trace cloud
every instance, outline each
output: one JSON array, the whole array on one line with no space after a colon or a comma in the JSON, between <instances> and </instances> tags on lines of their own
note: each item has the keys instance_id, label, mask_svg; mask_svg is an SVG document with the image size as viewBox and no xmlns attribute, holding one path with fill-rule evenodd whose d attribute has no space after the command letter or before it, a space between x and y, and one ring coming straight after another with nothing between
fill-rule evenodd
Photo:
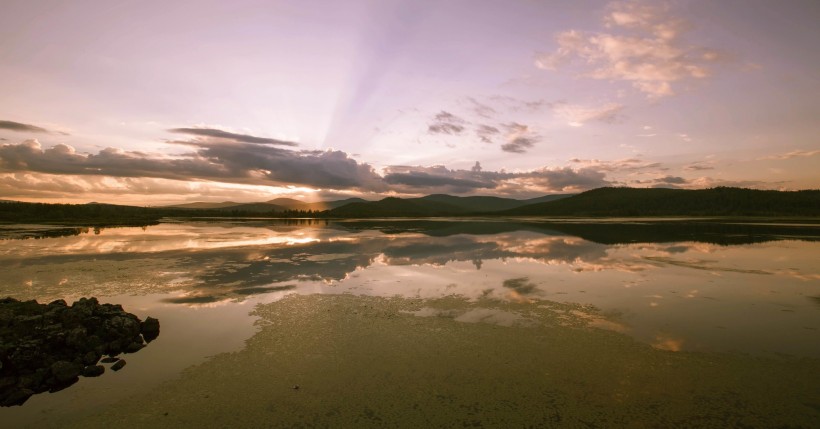
<instances>
[{"instance_id":1,"label":"cloud","mask_svg":"<svg viewBox=\"0 0 820 429\"><path fill-rule=\"evenodd\" d=\"M499 95L495 95L488 98L494 103L508 111L517 113L518 112L525 112L532 113L540 110L545 107L551 107L553 103L541 99L528 101L519 99L514 97Z\"/></svg>"},{"instance_id":2,"label":"cloud","mask_svg":"<svg viewBox=\"0 0 820 429\"><path fill-rule=\"evenodd\" d=\"M789 187L786 187L787 181L775 181L769 182L750 180L730 180L708 177L702 177L690 180L687 187L694 189L698 189L718 187L735 187L757 189L770 189L785 190Z\"/></svg>"},{"instance_id":3,"label":"cloud","mask_svg":"<svg viewBox=\"0 0 820 429\"><path fill-rule=\"evenodd\" d=\"M434 116L433 121L428 127L428 133L433 134L440 134L457 135L463 132L465 128L463 124L467 123L461 118L446 111L442 111Z\"/></svg>"},{"instance_id":4,"label":"cloud","mask_svg":"<svg viewBox=\"0 0 820 429\"><path fill-rule=\"evenodd\" d=\"M477 115L484 118L491 118L495 116L497 112L494 108L486 104L480 102L472 97L467 97L466 100L470 105L473 112Z\"/></svg>"},{"instance_id":5,"label":"cloud","mask_svg":"<svg viewBox=\"0 0 820 429\"><path fill-rule=\"evenodd\" d=\"M43 133L52 133L50 130L34 125L4 120L0 120L0 129L3 129L18 132ZM68 135L67 133L59 132L59 134Z\"/></svg>"},{"instance_id":6,"label":"cloud","mask_svg":"<svg viewBox=\"0 0 820 429\"><path fill-rule=\"evenodd\" d=\"M782 160L795 158L800 157L811 157L820 154L820 150L795 150L785 153L772 155L764 157L757 158L757 160Z\"/></svg>"},{"instance_id":7,"label":"cloud","mask_svg":"<svg viewBox=\"0 0 820 429\"><path fill-rule=\"evenodd\" d=\"M688 180L678 176L667 176L659 178L653 180L654 187L676 187L679 185L684 185L688 183Z\"/></svg>"},{"instance_id":8,"label":"cloud","mask_svg":"<svg viewBox=\"0 0 820 429\"><path fill-rule=\"evenodd\" d=\"M526 137L517 137L510 140L509 142L502 145L501 148L503 151L513 153L525 153L527 149L533 147L537 140L532 138Z\"/></svg>"},{"instance_id":9,"label":"cloud","mask_svg":"<svg viewBox=\"0 0 820 429\"><path fill-rule=\"evenodd\" d=\"M175 128L166 130L173 133L190 135L200 137L220 139L243 143L280 145L283 146L298 146L297 143L269 138L258 137L250 135L233 133L218 129L210 128Z\"/></svg>"},{"instance_id":10,"label":"cloud","mask_svg":"<svg viewBox=\"0 0 820 429\"><path fill-rule=\"evenodd\" d=\"M501 149L506 152L513 153L524 153L535 145L541 138L541 136L532 131L529 126L515 122L511 122L501 125L506 131L506 143L501 146Z\"/></svg>"},{"instance_id":11,"label":"cloud","mask_svg":"<svg viewBox=\"0 0 820 429\"><path fill-rule=\"evenodd\" d=\"M54 174L91 175L122 177L148 177L178 180L209 180L236 183L280 186L285 185L298 185L329 189L354 189L385 190L380 177L369 164L359 163L343 152L334 150L318 151L296 151L257 144L206 140L198 141L173 142L193 147L193 151L173 158L111 148L102 149L98 154L78 154L71 146L60 144L45 150L37 140L27 140L19 144L5 144L0 146L0 171L9 172L27 171Z\"/></svg>"},{"instance_id":12,"label":"cloud","mask_svg":"<svg viewBox=\"0 0 820 429\"><path fill-rule=\"evenodd\" d=\"M682 168L686 171L694 171L713 170L714 166L709 165L705 165L701 163L696 162L685 166Z\"/></svg>"},{"instance_id":13,"label":"cloud","mask_svg":"<svg viewBox=\"0 0 820 429\"><path fill-rule=\"evenodd\" d=\"M482 142L487 143L492 143L492 138L500 133L500 131L498 128L488 125L484 124L480 124L476 129L476 134Z\"/></svg>"},{"instance_id":14,"label":"cloud","mask_svg":"<svg viewBox=\"0 0 820 429\"><path fill-rule=\"evenodd\" d=\"M587 106L570 104L563 102L553 104L552 108L555 114L560 118L567 121L568 125L575 127L579 127L589 122L593 122L614 123L621 117L624 106L616 103L607 103L595 106Z\"/></svg>"},{"instance_id":15,"label":"cloud","mask_svg":"<svg viewBox=\"0 0 820 429\"><path fill-rule=\"evenodd\" d=\"M346 153L338 150L299 150L263 144L236 141L232 138L197 135L190 140L168 142L188 149L173 156L109 148L93 153L78 152L71 146L62 143L47 148L34 138L15 144L0 144L0 194L17 195L13 189L33 190L39 197L48 198L83 195L105 195L108 191L139 195L152 194L192 194L191 186L243 187L249 189L253 186L303 187L333 192L416 194L443 193L470 194L490 190L497 195L527 197L552 192L579 191L612 184L606 178L607 171L616 171L614 164L600 161L574 160L575 167L556 167L514 172L484 170L478 162L467 170L449 169L443 166L387 166L380 175L370 164L359 162ZM509 139L507 150L522 151L532 146L537 137L525 123L509 122L487 132ZM641 168L647 164L634 160L618 161L629 168Z\"/></svg>"},{"instance_id":16,"label":"cloud","mask_svg":"<svg viewBox=\"0 0 820 429\"><path fill-rule=\"evenodd\" d=\"M592 79L628 82L652 99L675 94L673 84L687 80L708 78L712 72L710 66L723 58L722 54L713 49L691 46L683 42L682 36L690 26L687 22L670 16L667 8L633 1L618 1L610 3L604 21L607 31L590 33L576 30L563 31L556 36L558 47L554 52L537 54L535 61L537 67L547 70L556 70L577 58L583 62L588 70L582 75Z\"/></svg>"},{"instance_id":17,"label":"cloud","mask_svg":"<svg viewBox=\"0 0 820 429\"><path fill-rule=\"evenodd\" d=\"M445 123L436 123L428 125L428 133L433 134L444 134L455 135L459 134L465 130L464 126L459 125L455 124Z\"/></svg>"},{"instance_id":18,"label":"cloud","mask_svg":"<svg viewBox=\"0 0 820 429\"><path fill-rule=\"evenodd\" d=\"M632 172L648 170L665 170L661 163L645 161L637 158L632 158L610 161L605 161L594 159L582 159L574 158L569 161L574 164L578 164L585 168L591 168L598 171L611 172Z\"/></svg>"},{"instance_id":19,"label":"cloud","mask_svg":"<svg viewBox=\"0 0 820 429\"><path fill-rule=\"evenodd\" d=\"M591 168L572 169L568 167L558 168L545 168L522 172L488 171L482 170L479 163L468 170L455 170L440 166L427 167L419 166L391 166L385 169L384 181L391 185L392 190L403 193L471 193L477 191L493 189L493 194L514 196L533 195L554 192L585 190L609 185L604 173Z\"/></svg>"},{"instance_id":20,"label":"cloud","mask_svg":"<svg viewBox=\"0 0 820 429\"><path fill-rule=\"evenodd\" d=\"M445 189L449 192L458 193L464 193L480 189L491 189L496 187L497 183L486 176L472 170L448 170L445 166L422 167L398 166L391 166L385 169L384 181L391 185L400 185L401 189L412 192L417 191L425 192L429 188Z\"/></svg>"}]
</instances>

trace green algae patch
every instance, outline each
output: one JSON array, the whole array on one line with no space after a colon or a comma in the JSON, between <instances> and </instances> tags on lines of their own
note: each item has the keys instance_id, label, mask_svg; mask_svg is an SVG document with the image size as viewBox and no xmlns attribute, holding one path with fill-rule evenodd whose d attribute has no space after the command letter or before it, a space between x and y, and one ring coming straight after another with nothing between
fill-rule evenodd
<instances>
[{"instance_id":1,"label":"green algae patch","mask_svg":"<svg viewBox=\"0 0 820 429\"><path fill-rule=\"evenodd\" d=\"M295 295L254 309L260 329L239 352L218 355L147 394L121 402L98 415L76 423L76 427L408 427L609 427L642 428L811 427L820 421L820 362L815 359L768 359L745 356L664 351L637 342L622 334L589 326L597 317L589 307L543 301L531 302L468 301L454 296L431 300L343 295Z\"/></svg>"}]
</instances>

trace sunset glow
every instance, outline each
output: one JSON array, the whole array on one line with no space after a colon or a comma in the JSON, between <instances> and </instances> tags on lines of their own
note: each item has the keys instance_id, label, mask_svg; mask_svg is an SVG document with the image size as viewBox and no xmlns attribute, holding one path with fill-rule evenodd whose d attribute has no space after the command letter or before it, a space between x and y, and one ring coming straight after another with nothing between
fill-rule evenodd
<instances>
[{"instance_id":1,"label":"sunset glow","mask_svg":"<svg viewBox=\"0 0 820 429\"><path fill-rule=\"evenodd\" d=\"M99 1L50 3L23 1L4 2L0 19L0 92L0 199L55 202L107 202L140 205L156 205L198 201L262 201L283 196L309 201L353 197L415 196L436 193L524 198L610 186L701 188L725 186L791 190L820 188L818 100L818 2L809 1L686 0L663 2L608 1L294 1L137 2Z\"/></svg>"}]
</instances>

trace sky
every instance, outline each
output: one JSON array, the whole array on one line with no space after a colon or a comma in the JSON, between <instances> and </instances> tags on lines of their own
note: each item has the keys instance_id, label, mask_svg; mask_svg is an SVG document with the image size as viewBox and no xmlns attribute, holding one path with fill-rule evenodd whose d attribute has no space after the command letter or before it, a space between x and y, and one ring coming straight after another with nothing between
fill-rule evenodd
<instances>
[{"instance_id":1,"label":"sky","mask_svg":"<svg viewBox=\"0 0 820 429\"><path fill-rule=\"evenodd\" d=\"M450 0L118 1L2 1L0 25L0 199L81 203L92 201L155 206L197 201L263 201L286 196L310 201L351 197L417 196L438 193L526 198L553 193L578 192L604 186L661 187L694 189L724 186L791 190L820 188L820 19L820 3L815 0L672 0L668 1Z\"/></svg>"}]
</instances>

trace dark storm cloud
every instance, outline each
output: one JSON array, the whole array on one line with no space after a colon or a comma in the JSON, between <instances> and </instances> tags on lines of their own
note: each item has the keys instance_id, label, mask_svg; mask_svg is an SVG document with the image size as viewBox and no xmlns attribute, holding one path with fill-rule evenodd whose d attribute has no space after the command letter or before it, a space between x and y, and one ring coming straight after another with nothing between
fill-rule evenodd
<instances>
[{"instance_id":1,"label":"dark storm cloud","mask_svg":"<svg viewBox=\"0 0 820 429\"><path fill-rule=\"evenodd\" d=\"M540 188L552 190L569 191L586 190L611 185L611 182L607 181L605 173L592 168L584 168L576 170L568 167L563 168L543 169L519 174L522 180Z\"/></svg>"},{"instance_id":2,"label":"dark storm cloud","mask_svg":"<svg viewBox=\"0 0 820 429\"><path fill-rule=\"evenodd\" d=\"M94 175L122 177L148 177L181 180L213 180L236 183L248 183L264 185L299 185L335 189L353 189L384 190L385 186L380 177L369 164L359 163L342 151L295 151L254 144L203 141L199 142L191 141L182 143L194 147L195 151L176 158L159 157L137 152L129 152L111 148L104 149L96 154L77 154L72 147L61 144L45 150L36 140L28 140L19 144L5 144L0 147L0 171L11 172L26 171L53 174Z\"/></svg>"},{"instance_id":3,"label":"dark storm cloud","mask_svg":"<svg viewBox=\"0 0 820 429\"><path fill-rule=\"evenodd\" d=\"M29 124L22 123L11 121L4 120L0 120L0 129L2 129L19 132L47 133L50 133L50 131L44 128Z\"/></svg>"},{"instance_id":4,"label":"dark storm cloud","mask_svg":"<svg viewBox=\"0 0 820 429\"><path fill-rule=\"evenodd\" d=\"M460 193L478 189L485 189L494 188L498 185L492 180L488 180L479 173L473 171L455 170L450 170L442 166L426 167L392 166L386 169L384 181L391 185L399 185L403 188L409 190L416 189L420 190L432 188L446 188L453 192Z\"/></svg>"},{"instance_id":5,"label":"dark storm cloud","mask_svg":"<svg viewBox=\"0 0 820 429\"><path fill-rule=\"evenodd\" d=\"M223 139L241 143L264 144L287 146L298 146L297 143L269 138L259 137L249 135L233 133L218 129L210 128L175 128L166 130L173 133L183 134L201 137Z\"/></svg>"},{"instance_id":6,"label":"dark storm cloud","mask_svg":"<svg viewBox=\"0 0 820 429\"><path fill-rule=\"evenodd\" d=\"M425 167L419 166L391 166L385 169L384 180L396 191L410 193L434 193L438 192L465 193L489 189L493 189L495 193L513 195L519 194L523 191L549 192L585 190L610 185L603 172L588 168L574 170L570 168L544 169L522 172L487 171L474 167L469 170L452 170L442 166Z\"/></svg>"},{"instance_id":7,"label":"dark storm cloud","mask_svg":"<svg viewBox=\"0 0 820 429\"><path fill-rule=\"evenodd\" d=\"M606 166L592 165L575 168L546 168L523 172L486 171L477 163L469 169L449 169L443 166L387 166L381 176L370 164L359 162L343 151L333 150L296 150L268 145L236 141L208 135L195 137L189 140L167 142L189 148L185 153L170 156L108 148L95 153L80 153L66 143L44 148L35 138L16 144L0 144L0 173L23 174L34 173L65 176L164 179L187 181L203 181L276 186L303 186L331 191L350 191L376 194L391 191L401 194L449 193L468 194L490 190L499 195L517 196L559 191L578 191L612 184L605 179ZM52 179L42 177L35 179L17 175L15 180L43 184ZM533 144L527 137L518 137L511 142L525 149ZM506 129L527 133L526 125L507 124ZM81 179L67 182L82 192Z\"/></svg>"}]
</instances>

